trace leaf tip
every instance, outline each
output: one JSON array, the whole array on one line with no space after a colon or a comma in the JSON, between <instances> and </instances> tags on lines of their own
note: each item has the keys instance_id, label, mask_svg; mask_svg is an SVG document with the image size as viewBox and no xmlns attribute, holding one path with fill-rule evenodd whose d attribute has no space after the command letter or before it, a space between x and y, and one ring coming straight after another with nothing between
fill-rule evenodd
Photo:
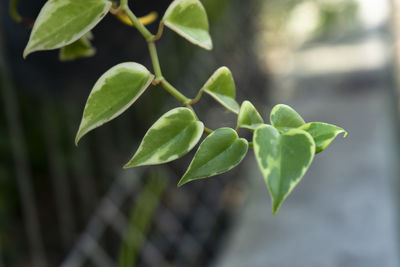
<instances>
[{"instance_id":1,"label":"leaf tip","mask_svg":"<svg viewBox=\"0 0 400 267\"><path fill-rule=\"evenodd\" d=\"M77 132L75 139L75 146L78 146L78 144L81 139L87 132L88 131L82 131L82 127L80 126Z\"/></svg>"},{"instance_id":2,"label":"leaf tip","mask_svg":"<svg viewBox=\"0 0 400 267\"><path fill-rule=\"evenodd\" d=\"M185 184L189 182L190 181L185 180L185 176L181 178L177 185L178 189L179 188Z\"/></svg>"},{"instance_id":3,"label":"leaf tip","mask_svg":"<svg viewBox=\"0 0 400 267\"><path fill-rule=\"evenodd\" d=\"M138 163L134 161L134 157L126 163L123 167L123 169L127 169L139 166L141 165L139 164Z\"/></svg>"},{"instance_id":4,"label":"leaf tip","mask_svg":"<svg viewBox=\"0 0 400 267\"><path fill-rule=\"evenodd\" d=\"M210 41L202 46L203 48L209 51L211 51L213 48L213 44L211 40Z\"/></svg>"},{"instance_id":5,"label":"leaf tip","mask_svg":"<svg viewBox=\"0 0 400 267\"><path fill-rule=\"evenodd\" d=\"M277 202L273 203L273 210L272 215L275 216L276 216L276 215L278 212L282 203L283 202Z\"/></svg>"},{"instance_id":6,"label":"leaf tip","mask_svg":"<svg viewBox=\"0 0 400 267\"><path fill-rule=\"evenodd\" d=\"M40 49L37 45L32 42L32 34L31 32L31 37L30 37L28 42L23 52L23 58L26 59L28 55L33 54L31 53L36 52L40 50Z\"/></svg>"},{"instance_id":7,"label":"leaf tip","mask_svg":"<svg viewBox=\"0 0 400 267\"><path fill-rule=\"evenodd\" d=\"M74 142L76 147L78 147L78 144L81 138L80 134L79 136L79 131L75 138L75 141Z\"/></svg>"},{"instance_id":8,"label":"leaf tip","mask_svg":"<svg viewBox=\"0 0 400 267\"><path fill-rule=\"evenodd\" d=\"M26 59L27 57L32 51L29 51L31 50L27 48L29 47L26 47L23 52L23 59Z\"/></svg>"}]
</instances>

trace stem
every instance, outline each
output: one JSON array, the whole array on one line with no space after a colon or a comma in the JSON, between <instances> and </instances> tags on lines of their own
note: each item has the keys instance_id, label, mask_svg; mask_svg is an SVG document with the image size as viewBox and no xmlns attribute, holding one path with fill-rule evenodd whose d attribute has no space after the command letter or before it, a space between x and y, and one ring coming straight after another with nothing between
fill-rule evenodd
<instances>
[{"instance_id":1,"label":"stem","mask_svg":"<svg viewBox=\"0 0 400 267\"><path fill-rule=\"evenodd\" d=\"M16 23L20 23L22 22L22 18L19 14L17 9L18 1L19 0L11 0L10 4L9 5L9 10L10 14L14 21L18 22Z\"/></svg>"},{"instance_id":2,"label":"stem","mask_svg":"<svg viewBox=\"0 0 400 267\"><path fill-rule=\"evenodd\" d=\"M181 93L164 78L162 76L160 80L159 79L159 84L168 92L183 104L186 106L187 104L188 106L190 102L192 100L188 98Z\"/></svg>"},{"instance_id":3,"label":"stem","mask_svg":"<svg viewBox=\"0 0 400 267\"><path fill-rule=\"evenodd\" d=\"M203 90L200 90L195 98L191 100L190 104L196 104L201 98L203 94Z\"/></svg>"},{"instance_id":4,"label":"stem","mask_svg":"<svg viewBox=\"0 0 400 267\"><path fill-rule=\"evenodd\" d=\"M159 27L156 35L154 36L153 41L156 41L160 39L163 33L164 25L165 24L161 21L159 25Z\"/></svg>"},{"instance_id":5,"label":"stem","mask_svg":"<svg viewBox=\"0 0 400 267\"><path fill-rule=\"evenodd\" d=\"M121 0L120 9L124 11L127 15L134 25L144 37L148 43L149 50L156 78L156 83L160 84L165 90L178 100L185 106L189 104L191 100L178 91L178 90L167 81L165 79L162 75L158 56L155 44L153 40L154 39L154 35L150 33L147 29L138 19L129 8L127 4L127 0Z\"/></svg>"},{"instance_id":6,"label":"stem","mask_svg":"<svg viewBox=\"0 0 400 267\"><path fill-rule=\"evenodd\" d=\"M156 79L162 79L162 74L161 70L158 56L155 44L152 40L152 42L149 42L148 44L150 55L152 61L153 67L156 77Z\"/></svg>"},{"instance_id":7,"label":"stem","mask_svg":"<svg viewBox=\"0 0 400 267\"><path fill-rule=\"evenodd\" d=\"M204 134L208 135L212 133L214 131L206 127L204 127Z\"/></svg>"},{"instance_id":8,"label":"stem","mask_svg":"<svg viewBox=\"0 0 400 267\"><path fill-rule=\"evenodd\" d=\"M125 12L134 25L142 35L143 35L147 42L151 42L153 40L154 36L151 32L147 30L147 29L139 20L129 8L127 2L127 0L121 0L121 2L120 9Z\"/></svg>"},{"instance_id":9,"label":"stem","mask_svg":"<svg viewBox=\"0 0 400 267\"><path fill-rule=\"evenodd\" d=\"M128 7L128 0L120 0L120 8L123 9L127 9Z\"/></svg>"},{"instance_id":10,"label":"stem","mask_svg":"<svg viewBox=\"0 0 400 267\"><path fill-rule=\"evenodd\" d=\"M12 19L17 23L22 24L28 27L32 27L34 23L34 20L27 18L21 16L18 11L18 4L19 0L11 0L9 6L9 13Z\"/></svg>"},{"instance_id":11,"label":"stem","mask_svg":"<svg viewBox=\"0 0 400 267\"><path fill-rule=\"evenodd\" d=\"M163 77L162 74L158 56L155 41L159 39L162 33L163 29L163 25L161 23L157 35L154 35L147 30L147 29L139 20L130 9L128 5L128 0L120 0L120 10L126 13L128 17L134 25L146 40L148 44L149 51L152 62L154 73L156 77L153 84L158 84L162 86L165 90L179 101L185 106L191 109L197 118L197 116L190 104L195 103L200 99L202 92L193 100L187 97L180 92ZM205 127L203 132L208 135L214 131Z\"/></svg>"}]
</instances>

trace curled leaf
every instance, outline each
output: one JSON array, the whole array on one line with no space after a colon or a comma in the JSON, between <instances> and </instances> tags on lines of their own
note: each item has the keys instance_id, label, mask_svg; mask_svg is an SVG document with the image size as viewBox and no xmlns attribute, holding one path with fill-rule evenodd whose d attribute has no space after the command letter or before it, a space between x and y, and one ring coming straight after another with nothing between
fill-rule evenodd
<instances>
[{"instance_id":1,"label":"curled leaf","mask_svg":"<svg viewBox=\"0 0 400 267\"><path fill-rule=\"evenodd\" d=\"M299 127L299 129L301 129L309 133L313 138L315 142L316 146L316 153L322 152L322 151L326 149L329 145L340 133L344 133L344 138L347 134L347 132L343 129L337 126L331 124L319 122L310 122Z\"/></svg>"},{"instance_id":2,"label":"curled leaf","mask_svg":"<svg viewBox=\"0 0 400 267\"><path fill-rule=\"evenodd\" d=\"M142 17L140 17L138 18L140 22L144 25L148 25L152 23L157 20L158 16L158 13L154 11L153 11L148 14ZM118 12L116 16L121 22L129 26L135 27L134 26L134 25L130 19L125 13L121 12Z\"/></svg>"}]
</instances>

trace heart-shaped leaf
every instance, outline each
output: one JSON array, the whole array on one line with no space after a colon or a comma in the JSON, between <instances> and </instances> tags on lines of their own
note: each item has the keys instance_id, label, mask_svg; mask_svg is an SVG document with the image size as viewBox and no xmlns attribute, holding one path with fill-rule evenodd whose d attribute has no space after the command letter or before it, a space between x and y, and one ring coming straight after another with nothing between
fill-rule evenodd
<instances>
[{"instance_id":1,"label":"heart-shaped leaf","mask_svg":"<svg viewBox=\"0 0 400 267\"><path fill-rule=\"evenodd\" d=\"M174 0L168 8L162 20L162 23L192 43L201 47L208 50L212 50L212 41L209 32L209 25L207 15L205 10L202 4L199 0Z\"/></svg>"},{"instance_id":2,"label":"heart-shaped leaf","mask_svg":"<svg viewBox=\"0 0 400 267\"><path fill-rule=\"evenodd\" d=\"M94 86L88 98L80 125L75 141L76 145L80 138L91 130L100 126L118 116L134 103L150 84L154 77L145 67L137 63L129 62L116 65L101 76Z\"/></svg>"},{"instance_id":3,"label":"heart-shaped leaf","mask_svg":"<svg viewBox=\"0 0 400 267\"><path fill-rule=\"evenodd\" d=\"M166 113L155 123L151 127L146 134L136 153L128 163L123 168L127 168L145 165L151 165L164 163L172 161L181 157L187 153L197 144L201 137L204 129L204 126L202 122L198 121L195 115L190 109L181 107L182 108L176 108Z\"/></svg>"},{"instance_id":4,"label":"heart-shaped leaf","mask_svg":"<svg viewBox=\"0 0 400 267\"><path fill-rule=\"evenodd\" d=\"M68 45L63 47L60 49L59 58L60 61L70 61L75 60L81 58L86 58L95 55L96 51L96 50L92 45L90 41L91 40L93 39L93 35L90 32L85 35L76 41Z\"/></svg>"},{"instance_id":5,"label":"heart-shaped leaf","mask_svg":"<svg viewBox=\"0 0 400 267\"><path fill-rule=\"evenodd\" d=\"M205 84L201 90L202 90L211 96L225 107L233 112L237 114L239 111L239 106L235 99L236 97L236 89L234 81L232 75L230 71L227 67L222 67L217 70L214 73Z\"/></svg>"},{"instance_id":6,"label":"heart-shaped leaf","mask_svg":"<svg viewBox=\"0 0 400 267\"><path fill-rule=\"evenodd\" d=\"M241 106L240 109L238 117L237 126L240 128L246 128L252 130L254 130L259 126L264 123L263 119L262 118L251 102L247 101L244 101Z\"/></svg>"},{"instance_id":7,"label":"heart-shaped leaf","mask_svg":"<svg viewBox=\"0 0 400 267\"><path fill-rule=\"evenodd\" d=\"M282 104L277 104L271 111L270 116L270 120L272 125L279 130L283 130L289 128L296 128L306 123L303 119L294 109L289 106Z\"/></svg>"},{"instance_id":8,"label":"heart-shaped leaf","mask_svg":"<svg viewBox=\"0 0 400 267\"><path fill-rule=\"evenodd\" d=\"M220 128L211 133L201 144L188 168L188 169L179 182L178 187L193 180L209 177L226 172L236 166L242 161L248 150L248 144L247 140L238 137L237 133L232 128Z\"/></svg>"},{"instance_id":9,"label":"heart-shaped leaf","mask_svg":"<svg viewBox=\"0 0 400 267\"><path fill-rule=\"evenodd\" d=\"M316 153L322 152L340 133L344 133L344 138L347 134L347 132L343 129L337 126L330 124L319 122L310 122L299 127L299 129L301 129L308 132L313 138L316 145Z\"/></svg>"},{"instance_id":10,"label":"heart-shaped leaf","mask_svg":"<svg viewBox=\"0 0 400 267\"><path fill-rule=\"evenodd\" d=\"M41 10L35 23L27 46L24 52L24 57L33 52L41 50L48 50L60 48L76 41L92 29L107 13L111 6L112 2L107 0L48 0Z\"/></svg>"},{"instance_id":11,"label":"heart-shaped leaf","mask_svg":"<svg viewBox=\"0 0 400 267\"><path fill-rule=\"evenodd\" d=\"M272 199L273 215L277 212L282 203L302 178L309 167L313 159L315 151L315 144L311 135L305 131L298 129L292 129L280 134L277 129L269 125L263 125L256 129L253 136L254 150L259 167L264 177Z\"/></svg>"}]
</instances>

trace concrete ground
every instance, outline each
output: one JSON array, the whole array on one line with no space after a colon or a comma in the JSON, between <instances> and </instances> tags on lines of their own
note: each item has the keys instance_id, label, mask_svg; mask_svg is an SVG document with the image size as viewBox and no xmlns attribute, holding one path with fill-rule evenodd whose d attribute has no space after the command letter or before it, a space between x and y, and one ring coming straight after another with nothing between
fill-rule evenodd
<instances>
[{"instance_id":1,"label":"concrete ground","mask_svg":"<svg viewBox=\"0 0 400 267\"><path fill-rule=\"evenodd\" d=\"M246 161L251 172L250 187L247 201L238 216L238 220L221 256L215 263L216 267L352 267L399 267L398 250L398 224L397 220L399 179L397 150L399 146L396 134L396 124L398 119L395 107L394 90L390 77L390 47L381 33L371 33L346 43L324 44L301 51L296 55L297 64L291 74L281 81L291 84L275 94L274 102L290 104L308 121L322 121L338 125L350 132L347 138L338 137L326 151L317 155L307 174L285 202L276 216L272 216L269 198L265 184L253 160ZM342 66L335 69L335 61L342 61Z\"/></svg>"}]
</instances>

